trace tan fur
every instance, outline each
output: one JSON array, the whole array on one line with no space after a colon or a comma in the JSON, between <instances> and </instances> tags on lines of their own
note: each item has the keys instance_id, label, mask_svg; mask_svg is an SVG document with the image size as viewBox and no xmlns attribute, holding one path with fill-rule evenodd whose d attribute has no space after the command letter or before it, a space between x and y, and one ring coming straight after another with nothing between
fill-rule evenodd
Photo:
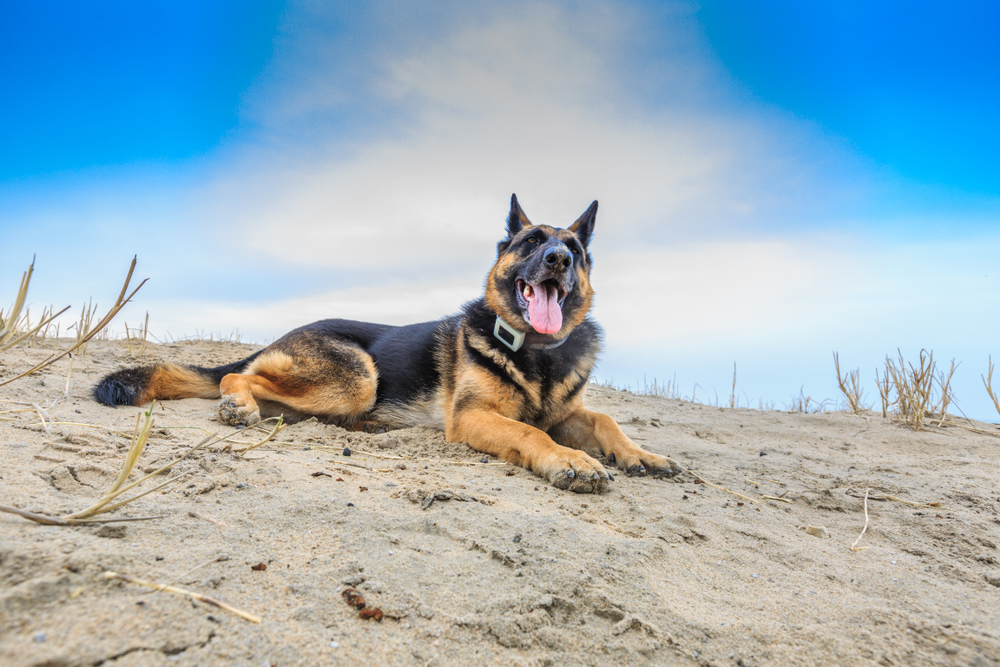
<instances>
[{"instance_id":1,"label":"tan fur","mask_svg":"<svg viewBox=\"0 0 1000 667\"><path fill-rule=\"evenodd\" d=\"M296 357L279 350L271 350L254 360L243 374L227 374L221 381L221 391L224 402L228 401L240 416L259 414L258 401L272 401L289 407L301 413L326 418L353 420L370 411L375 404L378 372L371 357L359 349L345 346L345 352L354 356L363 364L366 372L362 375L349 375L338 377L336 382L324 381L329 371L321 360L310 357Z\"/></svg>"},{"instance_id":2,"label":"tan fur","mask_svg":"<svg viewBox=\"0 0 1000 667\"><path fill-rule=\"evenodd\" d=\"M504 278L517 266L517 258L508 254L501 256L488 275L486 288L484 296L487 304L491 309L512 326L517 326L517 322L524 322L521 313L509 307L505 299L501 298L501 292L497 281ZM527 323L523 323L526 328Z\"/></svg>"},{"instance_id":3,"label":"tan fur","mask_svg":"<svg viewBox=\"0 0 1000 667\"><path fill-rule=\"evenodd\" d=\"M159 364L142 393L140 399L142 404L157 399L173 400L193 397L211 399L220 397L219 386L192 370L172 364Z\"/></svg>"},{"instance_id":4,"label":"tan fur","mask_svg":"<svg viewBox=\"0 0 1000 667\"><path fill-rule=\"evenodd\" d=\"M534 406L540 406L540 388L527 380L522 373L508 356L490 346L480 335L470 332L467 337L469 345L494 362L506 371L525 394L529 402Z\"/></svg>"}]
</instances>

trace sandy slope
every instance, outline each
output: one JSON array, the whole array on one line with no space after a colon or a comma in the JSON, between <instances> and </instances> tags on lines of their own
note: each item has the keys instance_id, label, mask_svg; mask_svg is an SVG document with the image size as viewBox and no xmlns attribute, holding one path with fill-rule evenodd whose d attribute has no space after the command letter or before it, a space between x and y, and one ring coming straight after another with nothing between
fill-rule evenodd
<instances>
[{"instance_id":1,"label":"sandy slope","mask_svg":"<svg viewBox=\"0 0 1000 667\"><path fill-rule=\"evenodd\" d=\"M395 665L782 665L787 664L1000 665L1000 465L1000 440L955 429L912 432L876 417L727 410L590 387L587 403L614 416L633 439L654 452L670 454L708 480L749 496L780 495L794 503L751 502L684 477L670 482L619 476L608 494L592 496L559 492L524 470L503 465L476 465L482 456L429 430L413 429L373 437L308 422L285 428L276 447L260 448L243 460L218 449L179 464L178 471L194 471L183 482L138 501L116 514L164 516L154 521L93 527L46 527L0 513L0 665ZM0 414L0 503L50 513L81 509L111 483L128 442L138 409L107 409L87 397L98 376L130 360L124 342L98 342L73 365L74 388L48 412L56 421L92 424L40 426L33 412ZM204 431L230 433L214 419L214 402L194 399L157 406L154 435L139 467L150 470L202 439ZM259 626L199 602L102 578L107 569L206 593L263 617ZM244 345L198 342L154 347L145 356L209 365L232 361L254 348ZM0 390L0 398L49 405L63 393L67 361ZM858 553L850 549L864 522L864 489L915 501L941 501L939 508L919 508L885 500L869 502L871 522ZM386 614L382 623L360 620L339 593L349 583ZM0 356L0 376L9 377L45 352L19 349ZM805 534L809 524L828 528L830 540ZM346 444L355 452L349 460L338 453Z\"/></svg>"}]
</instances>

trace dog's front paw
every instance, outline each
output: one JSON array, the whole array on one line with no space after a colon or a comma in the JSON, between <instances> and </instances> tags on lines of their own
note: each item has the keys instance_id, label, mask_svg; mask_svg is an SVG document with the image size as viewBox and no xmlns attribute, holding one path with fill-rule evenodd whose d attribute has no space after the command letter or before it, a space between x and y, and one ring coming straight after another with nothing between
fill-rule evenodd
<instances>
[{"instance_id":1,"label":"dog's front paw","mask_svg":"<svg viewBox=\"0 0 1000 667\"><path fill-rule=\"evenodd\" d=\"M606 491L614 477L605 470L603 466L595 460L582 452L569 450L565 454L557 453L547 467L546 475L551 483L557 488L578 493L601 493Z\"/></svg>"},{"instance_id":2,"label":"dog's front paw","mask_svg":"<svg viewBox=\"0 0 1000 667\"><path fill-rule=\"evenodd\" d=\"M261 421L259 409L252 398L245 398L240 394L230 394L222 397L218 406L219 418L222 423L234 426L251 426Z\"/></svg>"},{"instance_id":3,"label":"dog's front paw","mask_svg":"<svg viewBox=\"0 0 1000 667\"><path fill-rule=\"evenodd\" d=\"M672 477L680 473L682 469L678 463L671 458L645 453L641 458L643 465L646 469L646 473L651 476L659 479Z\"/></svg>"},{"instance_id":4,"label":"dog's front paw","mask_svg":"<svg viewBox=\"0 0 1000 667\"><path fill-rule=\"evenodd\" d=\"M617 465L624 470L628 476L643 476L648 475L660 479L672 477L681 472L682 470L679 464L671 458L653 454L640 449L637 453L624 456L617 459L613 453L608 456L610 462Z\"/></svg>"}]
</instances>

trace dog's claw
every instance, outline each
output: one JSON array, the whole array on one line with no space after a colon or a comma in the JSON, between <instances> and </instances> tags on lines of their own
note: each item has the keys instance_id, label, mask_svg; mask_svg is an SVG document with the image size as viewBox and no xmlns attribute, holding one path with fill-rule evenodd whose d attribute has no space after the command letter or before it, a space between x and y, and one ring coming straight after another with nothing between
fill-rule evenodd
<instances>
[{"instance_id":1,"label":"dog's claw","mask_svg":"<svg viewBox=\"0 0 1000 667\"><path fill-rule=\"evenodd\" d=\"M616 463L616 456L614 452L610 452L609 454L608 452L607 458L610 464L612 464L612 465Z\"/></svg>"},{"instance_id":2,"label":"dog's claw","mask_svg":"<svg viewBox=\"0 0 1000 667\"><path fill-rule=\"evenodd\" d=\"M575 471L574 471L571 469L566 472L566 476L571 479L575 477Z\"/></svg>"}]
</instances>

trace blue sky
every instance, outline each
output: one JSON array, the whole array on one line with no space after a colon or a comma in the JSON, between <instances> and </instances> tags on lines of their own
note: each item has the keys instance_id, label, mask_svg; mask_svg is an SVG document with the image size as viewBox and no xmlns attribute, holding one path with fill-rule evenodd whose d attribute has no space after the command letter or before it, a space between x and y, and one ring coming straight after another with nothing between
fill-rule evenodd
<instances>
[{"instance_id":1,"label":"blue sky","mask_svg":"<svg viewBox=\"0 0 1000 667\"><path fill-rule=\"evenodd\" d=\"M500 234L510 192L515 191L534 221L567 225L596 197L601 203L595 239L597 314L609 337L599 377L621 383L677 377L683 391L727 395L735 360L742 403L786 403L801 389L815 398L837 398L830 355L834 349L874 393L874 368L898 348L909 358L925 347L962 363L955 379L959 406L970 416L994 419L979 378L991 354L1000 360L1000 273L995 268L1000 242L1000 48L995 37L1000 10L992 3L707 2L438 3L432 8L397 2L362 8L356 3L6 3L0 11L0 79L6 103L0 106L0 279L12 296L21 272L38 255L30 300L37 306L112 300L133 253L149 282L123 319L138 322L148 309L153 334L238 331L261 343L309 320L337 316L397 323L438 318L478 293Z\"/></svg>"}]
</instances>

